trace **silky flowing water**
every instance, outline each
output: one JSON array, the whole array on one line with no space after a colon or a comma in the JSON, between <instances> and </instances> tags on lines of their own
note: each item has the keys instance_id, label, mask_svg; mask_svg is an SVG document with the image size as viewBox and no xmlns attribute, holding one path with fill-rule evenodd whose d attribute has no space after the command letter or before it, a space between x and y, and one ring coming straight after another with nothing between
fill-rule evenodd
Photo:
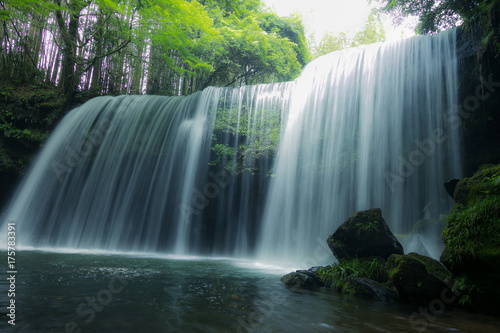
<instances>
[{"instance_id":1,"label":"silky flowing water","mask_svg":"<svg viewBox=\"0 0 500 333\"><path fill-rule=\"evenodd\" d=\"M461 177L460 146L457 123L457 68L455 30L450 30L435 36L421 36L390 44L379 44L331 53L310 63L295 82L232 88L210 88L187 97L141 96L98 97L71 111L53 132L5 211L1 223L17 222L17 242L24 246L171 253L181 255L251 256L276 261L301 262L315 256L319 239L323 240L356 211L379 207L394 233L409 234L420 219L433 226L453 205L442 184L449 179ZM421 240L414 248L405 248L438 258L442 248L439 232L434 229L429 234L412 234L413 240Z\"/></svg>"},{"instance_id":2,"label":"silky flowing water","mask_svg":"<svg viewBox=\"0 0 500 333\"><path fill-rule=\"evenodd\" d=\"M1 321L2 328L22 332L324 332L400 332L426 328L428 332L493 332L499 325L498 320L449 309L434 316L423 316L417 307L366 301L342 296L330 291L288 291L278 279L288 270L335 262L325 240L342 222L359 210L381 208L388 225L403 242L406 252L415 251L438 259L443 247L440 235L445 215L453 205L442 184L449 179L462 177L458 119L456 38L454 29L434 36L421 36L396 42L335 52L311 62L297 81L235 88L210 88L186 97L148 96L98 97L68 113L53 132L0 217L2 249L14 242L6 237L9 224L15 225L15 246L15 275L15 296L8 296L10 274L0 280L2 312L11 300L16 300L16 327Z\"/></svg>"},{"instance_id":3,"label":"silky flowing water","mask_svg":"<svg viewBox=\"0 0 500 333\"><path fill-rule=\"evenodd\" d=\"M500 319L447 308L435 316L428 310L427 318L419 314L419 306L384 303L344 296L326 289L317 291L289 291L278 280L287 269L261 264L247 259L224 258L180 257L138 254L60 253L26 250L18 252L18 260L16 287L16 326L8 325L4 317L0 322L1 332L115 332L119 333L138 332L414 332L425 328L425 332L457 332L486 333L500 331ZM6 312L7 281L2 274L0 298L1 314Z\"/></svg>"}]
</instances>

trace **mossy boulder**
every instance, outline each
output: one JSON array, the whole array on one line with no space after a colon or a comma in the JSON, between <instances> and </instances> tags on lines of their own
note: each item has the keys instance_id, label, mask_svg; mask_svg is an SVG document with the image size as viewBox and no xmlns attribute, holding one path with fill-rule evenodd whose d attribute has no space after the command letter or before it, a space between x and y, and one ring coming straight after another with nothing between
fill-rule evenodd
<instances>
[{"instance_id":1,"label":"mossy boulder","mask_svg":"<svg viewBox=\"0 0 500 333\"><path fill-rule=\"evenodd\" d=\"M395 286L401 299L407 301L413 301L421 303L425 303L441 297L441 293L452 284L452 273L438 261L429 257L420 255L416 253L412 253L405 255L391 255L387 261L385 268L389 277L390 282Z\"/></svg>"},{"instance_id":2,"label":"mossy boulder","mask_svg":"<svg viewBox=\"0 0 500 333\"><path fill-rule=\"evenodd\" d=\"M328 245L331 250L338 260L369 257L381 257L386 259L392 254L403 254L403 247L390 230L382 216L382 211L378 208L358 212L343 223L327 240Z\"/></svg>"},{"instance_id":3,"label":"mossy boulder","mask_svg":"<svg viewBox=\"0 0 500 333\"><path fill-rule=\"evenodd\" d=\"M461 208L475 203L481 199L500 195L500 164L498 165L482 165L479 169L472 177L463 179L458 182L455 187L453 197L457 208Z\"/></svg>"},{"instance_id":4,"label":"mossy boulder","mask_svg":"<svg viewBox=\"0 0 500 333\"><path fill-rule=\"evenodd\" d=\"M470 303L477 303L478 309L483 308L488 309L490 304L497 302L500 298L500 171L500 165L490 165L482 168L471 177L461 180L457 185L454 192L455 207L447 219L447 225L443 232L443 239L445 248L439 260L457 276L465 276L477 292L477 299L471 298Z\"/></svg>"}]
</instances>

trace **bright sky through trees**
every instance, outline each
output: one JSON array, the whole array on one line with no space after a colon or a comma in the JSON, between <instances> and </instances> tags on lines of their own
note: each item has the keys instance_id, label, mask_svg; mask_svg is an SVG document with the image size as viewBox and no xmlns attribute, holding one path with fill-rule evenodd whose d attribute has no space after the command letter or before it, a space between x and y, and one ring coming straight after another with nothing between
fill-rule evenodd
<instances>
[{"instance_id":1,"label":"bright sky through trees","mask_svg":"<svg viewBox=\"0 0 500 333\"><path fill-rule=\"evenodd\" d=\"M324 33L329 32L336 34L347 31L352 34L354 34L362 29L368 17L370 10L380 4L375 1L363 0L301 0L263 0L266 5L272 8L281 16L286 16L295 13L299 13L302 17L308 35L314 34L314 38L317 43L320 41ZM386 14L381 14L381 16L388 41L396 40L402 37L402 32L406 38L415 34L410 29L404 26L398 27L393 26L391 18Z\"/></svg>"}]
</instances>

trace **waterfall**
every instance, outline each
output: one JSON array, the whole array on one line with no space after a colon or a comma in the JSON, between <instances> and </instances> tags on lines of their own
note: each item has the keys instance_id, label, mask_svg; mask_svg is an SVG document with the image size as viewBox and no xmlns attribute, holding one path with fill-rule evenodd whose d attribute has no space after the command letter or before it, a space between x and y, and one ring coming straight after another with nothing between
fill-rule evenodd
<instances>
[{"instance_id":1,"label":"waterfall","mask_svg":"<svg viewBox=\"0 0 500 333\"><path fill-rule=\"evenodd\" d=\"M21 246L41 248L66 248L187 254L219 254L235 256L256 256L266 259L298 261L312 256L319 245L348 217L358 210L380 207L393 232L408 233L415 222L422 219L436 219L447 209L439 204L447 199L442 182L460 175L460 155L457 130L447 121L457 108L457 64L455 52L455 30L432 36L421 36L389 44L379 44L331 53L314 61L306 67L300 78L293 82L232 88L210 88L186 97L140 96L98 97L67 114L45 144L2 216L1 223L5 231L7 222L15 222L17 242Z\"/></svg>"},{"instance_id":2,"label":"waterfall","mask_svg":"<svg viewBox=\"0 0 500 333\"><path fill-rule=\"evenodd\" d=\"M443 187L444 181L461 175L458 132L446 120L457 110L457 64L455 48L456 41L455 30L432 36L421 36L386 45L375 45L328 54L307 66L294 88L287 126L283 133L275 168L276 177L272 181L264 214L259 249L261 257L270 256L282 260L313 259L327 236L332 234L340 224L357 211L380 207L392 231L396 233L408 233L415 222L422 219L437 219L450 208L450 200Z\"/></svg>"}]
</instances>

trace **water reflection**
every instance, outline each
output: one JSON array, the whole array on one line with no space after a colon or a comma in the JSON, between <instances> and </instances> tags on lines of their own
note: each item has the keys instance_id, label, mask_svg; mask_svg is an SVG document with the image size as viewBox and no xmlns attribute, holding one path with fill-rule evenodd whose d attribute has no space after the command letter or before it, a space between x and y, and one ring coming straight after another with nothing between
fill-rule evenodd
<instances>
[{"instance_id":1,"label":"water reflection","mask_svg":"<svg viewBox=\"0 0 500 333\"><path fill-rule=\"evenodd\" d=\"M294 292L287 289L279 282L280 275L263 269L245 268L248 262L225 259L202 258L187 260L118 255L75 254L23 251L18 253L18 275L16 295L16 326L8 326L4 310L0 327L3 332L82 332L418 332L410 320L412 313L420 309L411 305L389 304L342 296L328 290ZM425 332L500 332L500 319L451 309L447 309L443 315L427 323ZM0 283L0 309L6 309L8 284L3 278Z\"/></svg>"}]
</instances>

